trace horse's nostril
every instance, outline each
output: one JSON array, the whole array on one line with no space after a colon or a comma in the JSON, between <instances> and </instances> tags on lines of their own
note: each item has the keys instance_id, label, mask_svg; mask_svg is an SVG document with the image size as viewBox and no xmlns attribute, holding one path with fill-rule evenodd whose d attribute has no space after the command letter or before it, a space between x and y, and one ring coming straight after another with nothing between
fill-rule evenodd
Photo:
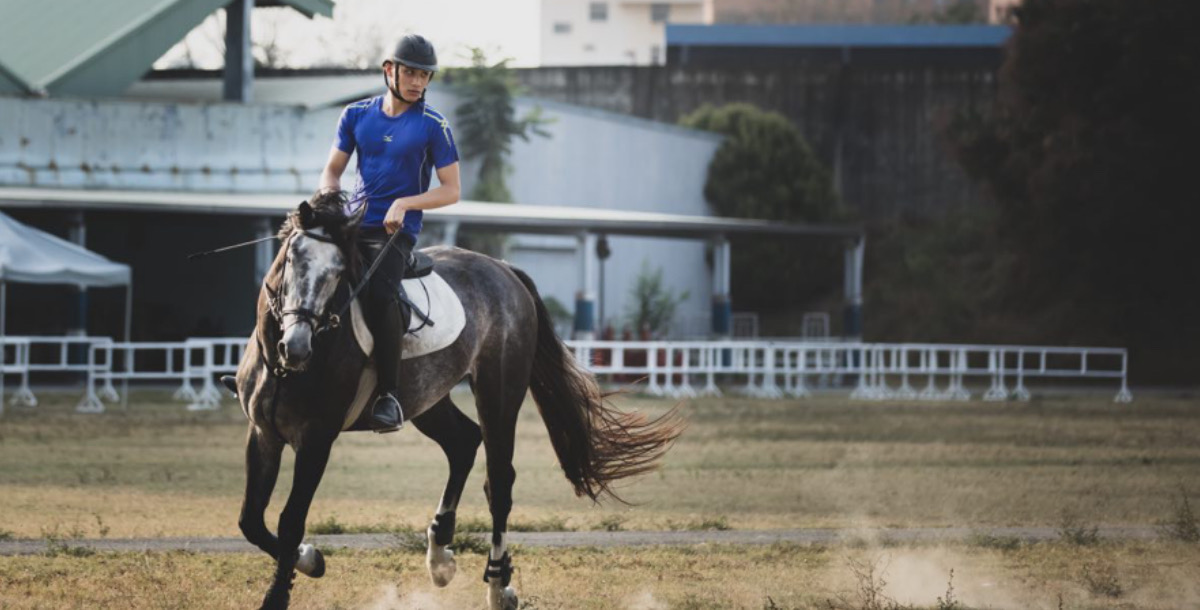
<instances>
[{"instance_id":1,"label":"horse's nostril","mask_svg":"<svg viewBox=\"0 0 1200 610\"><path fill-rule=\"evenodd\" d=\"M286 342L281 340L277 343L277 348L279 355L285 359L287 358L287 351Z\"/></svg>"}]
</instances>

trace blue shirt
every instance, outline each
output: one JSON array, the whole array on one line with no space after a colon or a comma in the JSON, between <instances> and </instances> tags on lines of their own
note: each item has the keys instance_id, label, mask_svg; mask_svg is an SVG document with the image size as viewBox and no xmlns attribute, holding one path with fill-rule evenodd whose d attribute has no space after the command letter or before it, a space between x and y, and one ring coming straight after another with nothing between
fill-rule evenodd
<instances>
[{"instance_id":1,"label":"blue shirt","mask_svg":"<svg viewBox=\"0 0 1200 610\"><path fill-rule=\"evenodd\" d=\"M458 154L448 121L439 113L422 101L413 104L397 117L390 117L382 111L383 95L350 104L343 111L338 125L336 147L348 154L356 151L358 182L351 198L351 206L355 207L365 200L367 207L361 226L380 227L390 207L396 198L421 194L428 190L434 168L439 169L459 161ZM423 211L410 210L405 213L402 231L416 238L422 227Z\"/></svg>"}]
</instances>

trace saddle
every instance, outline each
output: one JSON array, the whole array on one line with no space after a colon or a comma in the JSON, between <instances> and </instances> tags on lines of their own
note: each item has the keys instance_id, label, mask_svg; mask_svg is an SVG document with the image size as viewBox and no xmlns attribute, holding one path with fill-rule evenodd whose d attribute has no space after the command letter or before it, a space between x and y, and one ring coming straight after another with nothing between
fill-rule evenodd
<instances>
[{"instance_id":1,"label":"saddle","mask_svg":"<svg viewBox=\"0 0 1200 610\"><path fill-rule=\"evenodd\" d=\"M415 279L428 276L433 270L433 261L430 256L422 252L413 250L410 254L409 259L403 279Z\"/></svg>"}]
</instances>

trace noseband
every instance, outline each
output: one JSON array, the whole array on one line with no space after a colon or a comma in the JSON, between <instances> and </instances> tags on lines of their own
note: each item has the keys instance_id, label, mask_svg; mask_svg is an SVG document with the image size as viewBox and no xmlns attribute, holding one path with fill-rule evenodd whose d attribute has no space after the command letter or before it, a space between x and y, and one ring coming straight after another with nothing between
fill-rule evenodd
<instances>
[{"instance_id":1,"label":"noseband","mask_svg":"<svg viewBox=\"0 0 1200 610\"><path fill-rule=\"evenodd\" d=\"M320 313L304 308L282 309L282 298L287 294L272 288L269 284L263 283L268 295L268 307L281 332L286 331L288 327L285 323L286 316L292 316L296 319L295 323L305 323L309 325L314 335L318 335L327 330L336 329L340 326L340 315L332 313L327 309ZM303 230L292 234L284 245L285 249L290 247L291 238L298 233L302 233L307 237L326 243L336 245L335 241L330 237ZM284 270L286 270L287 260L285 255ZM279 275L283 276L283 270Z\"/></svg>"}]
</instances>

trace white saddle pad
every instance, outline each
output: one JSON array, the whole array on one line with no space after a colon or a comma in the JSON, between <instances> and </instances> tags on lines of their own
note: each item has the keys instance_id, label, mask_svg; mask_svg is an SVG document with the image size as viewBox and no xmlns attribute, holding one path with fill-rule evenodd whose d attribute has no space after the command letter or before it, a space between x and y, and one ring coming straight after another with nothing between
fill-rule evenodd
<instances>
[{"instance_id":1,"label":"white saddle pad","mask_svg":"<svg viewBox=\"0 0 1200 610\"><path fill-rule=\"evenodd\" d=\"M432 353L449 346L457 339L465 326L465 312L461 300L445 280L435 272L423 278L403 280L402 284L408 298L418 310L426 314L433 324L428 326L414 311L408 330L403 339L402 359L409 359ZM374 340L365 322L358 299L351 306L352 323L355 336L364 353L369 356L373 354Z\"/></svg>"},{"instance_id":2,"label":"white saddle pad","mask_svg":"<svg viewBox=\"0 0 1200 610\"><path fill-rule=\"evenodd\" d=\"M465 326L465 311L461 301L448 283L435 272L423 278L403 280L403 287L410 301L435 323L430 327L414 314L410 323L409 331L403 338L402 359L413 358L431 353L449 346L457 339ZM344 421L343 430L348 429L358 418L376 390L377 373L373 359L363 370L356 395ZM364 353L369 356L373 354L374 339L365 322L359 301L355 299L351 306L351 325L357 341Z\"/></svg>"}]
</instances>

